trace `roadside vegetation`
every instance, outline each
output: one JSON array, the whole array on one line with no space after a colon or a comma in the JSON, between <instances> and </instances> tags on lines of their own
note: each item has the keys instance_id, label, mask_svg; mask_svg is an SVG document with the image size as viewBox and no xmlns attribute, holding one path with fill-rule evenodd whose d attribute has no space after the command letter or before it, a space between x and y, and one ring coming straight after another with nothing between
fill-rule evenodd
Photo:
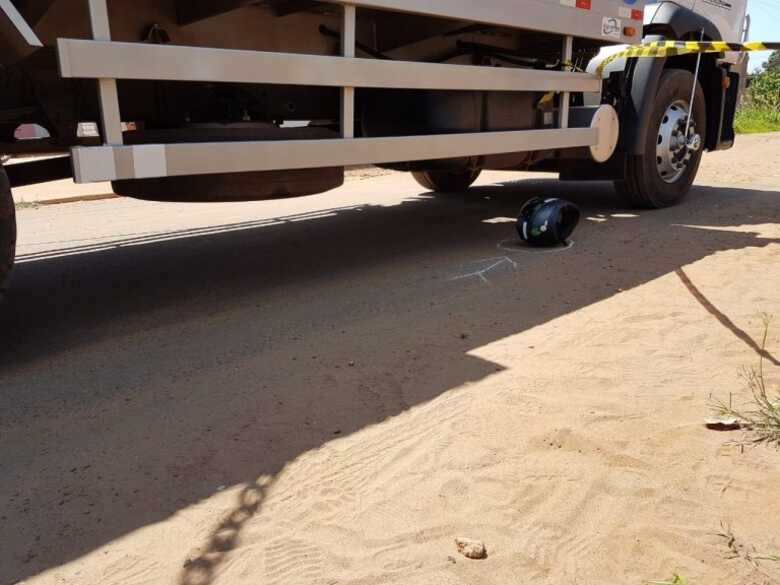
<instances>
[{"instance_id":1,"label":"roadside vegetation","mask_svg":"<svg viewBox=\"0 0 780 585\"><path fill-rule=\"evenodd\" d=\"M749 432L755 442L771 443L780 446L780 387L772 388L765 374L765 363L768 355L767 344L771 320L770 316L763 315L764 330L760 347L760 355L758 367L746 368L743 372L743 377L751 396L744 405L735 405L733 394L727 402L718 399L713 403L718 415L736 420L740 428Z\"/></svg>"},{"instance_id":2,"label":"roadside vegetation","mask_svg":"<svg viewBox=\"0 0 780 585\"><path fill-rule=\"evenodd\" d=\"M741 561L747 564L751 572L750 580L743 582L758 585L780 585L774 573L774 563L780 562L780 556L769 553L761 552L753 545L738 538L735 534L730 525L722 522L720 531L715 535L721 539L724 550L724 557L729 560ZM685 577L675 573L669 580L648 581L645 585L692 585Z\"/></svg>"},{"instance_id":3,"label":"roadside vegetation","mask_svg":"<svg viewBox=\"0 0 780 585\"><path fill-rule=\"evenodd\" d=\"M685 578L675 573L670 579L663 581L649 581L647 585L689 585L688 580Z\"/></svg>"},{"instance_id":4,"label":"roadside vegetation","mask_svg":"<svg viewBox=\"0 0 780 585\"><path fill-rule=\"evenodd\" d=\"M767 62L763 64L761 70L749 76L749 86L744 94L735 119L735 129L737 133L755 133L780 131L780 51L774 51Z\"/></svg>"},{"instance_id":5,"label":"roadside vegetation","mask_svg":"<svg viewBox=\"0 0 780 585\"><path fill-rule=\"evenodd\" d=\"M762 561L769 561L776 562L780 561L780 556L773 554L759 552L755 546L746 543L738 539L730 525L721 523L722 530L717 534L723 541L728 550L726 554L726 558L731 559L740 559L752 565L757 569L761 568Z\"/></svg>"}]
</instances>

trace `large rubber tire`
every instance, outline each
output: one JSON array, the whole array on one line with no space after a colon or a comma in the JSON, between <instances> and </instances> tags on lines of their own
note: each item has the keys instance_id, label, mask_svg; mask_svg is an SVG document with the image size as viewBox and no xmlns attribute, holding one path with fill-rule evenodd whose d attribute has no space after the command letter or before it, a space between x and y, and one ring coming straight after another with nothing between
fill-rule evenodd
<instances>
[{"instance_id":1,"label":"large rubber tire","mask_svg":"<svg viewBox=\"0 0 780 585\"><path fill-rule=\"evenodd\" d=\"M423 188L437 192L455 192L464 191L468 189L480 175L481 170L475 170L453 171L418 171L412 173L413 177Z\"/></svg>"},{"instance_id":2,"label":"large rubber tire","mask_svg":"<svg viewBox=\"0 0 780 585\"><path fill-rule=\"evenodd\" d=\"M664 72L660 80L657 94L649 123L649 129L643 155L629 156L624 180L615 182L615 188L628 204L634 207L655 209L667 207L677 204L687 195L697 174L703 152L703 146L694 153L685 170L674 182L667 182L661 177L657 163L656 148L660 138L659 133L662 121L671 105L680 100L689 106L694 77L690 71L678 69L669 69ZM700 84L696 82L693 116L696 130L700 134L702 146L706 141L706 107L704 95Z\"/></svg>"},{"instance_id":3,"label":"large rubber tire","mask_svg":"<svg viewBox=\"0 0 780 585\"><path fill-rule=\"evenodd\" d=\"M15 207L8 178L4 169L0 168L0 300L4 295L10 274L13 267L15 258L16 238L17 233L16 228Z\"/></svg>"}]
</instances>

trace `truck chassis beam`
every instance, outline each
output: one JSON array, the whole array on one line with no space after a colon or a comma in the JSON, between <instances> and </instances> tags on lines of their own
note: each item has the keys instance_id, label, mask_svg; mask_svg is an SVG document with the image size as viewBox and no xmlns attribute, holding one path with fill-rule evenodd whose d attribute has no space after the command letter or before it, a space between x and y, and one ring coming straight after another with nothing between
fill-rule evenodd
<instances>
[{"instance_id":1,"label":"truck chassis beam","mask_svg":"<svg viewBox=\"0 0 780 585\"><path fill-rule=\"evenodd\" d=\"M236 173L285 169L300 169L464 157L515 152L548 150L595 146L599 139L599 129L581 128L492 132L401 137L280 141L261 141L84 147L77 147L72 150L74 173L77 182L87 182L205 174Z\"/></svg>"}]
</instances>

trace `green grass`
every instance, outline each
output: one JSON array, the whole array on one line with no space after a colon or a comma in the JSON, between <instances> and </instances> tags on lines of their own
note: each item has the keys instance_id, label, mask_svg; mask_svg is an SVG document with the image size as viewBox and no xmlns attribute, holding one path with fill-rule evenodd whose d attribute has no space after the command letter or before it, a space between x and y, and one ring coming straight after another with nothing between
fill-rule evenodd
<instances>
[{"instance_id":1,"label":"green grass","mask_svg":"<svg viewBox=\"0 0 780 585\"><path fill-rule=\"evenodd\" d=\"M762 317L764 328L760 347L758 368L747 368L742 372L750 395L744 406L733 406L733 396L726 402L722 400L714 400L713 407L718 415L736 419L739 423L741 428L752 433L755 442L764 442L780 445L780 388L770 389L765 373L764 363L769 355L767 348L767 342L772 318L765 313Z\"/></svg>"},{"instance_id":2,"label":"green grass","mask_svg":"<svg viewBox=\"0 0 780 585\"><path fill-rule=\"evenodd\" d=\"M688 585L688 580L685 578L677 574L674 574L671 579L664 581L649 581L647 585Z\"/></svg>"},{"instance_id":3,"label":"green grass","mask_svg":"<svg viewBox=\"0 0 780 585\"><path fill-rule=\"evenodd\" d=\"M734 125L735 131L740 134L772 132L780 131L780 111L763 108L752 107L748 108L740 108L737 112Z\"/></svg>"}]
</instances>

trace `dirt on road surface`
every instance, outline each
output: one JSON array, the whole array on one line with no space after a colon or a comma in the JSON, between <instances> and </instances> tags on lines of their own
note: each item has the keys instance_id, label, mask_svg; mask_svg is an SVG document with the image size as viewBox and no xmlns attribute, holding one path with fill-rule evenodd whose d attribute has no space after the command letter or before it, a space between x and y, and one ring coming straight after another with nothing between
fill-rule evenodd
<instances>
[{"instance_id":1,"label":"dirt on road surface","mask_svg":"<svg viewBox=\"0 0 780 585\"><path fill-rule=\"evenodd\" d=\"M433 196L399 173L352 181L333 193L301 199L243 204L159 204L119 200L20 210L20 261L0 322L0 583L118 585L163 584L467 585L640 583L679 574L695 584L763 585L780 583L780 530L780 450L765 445L733 446L743 435L705 430L711 397L747 399L739 369L756 363L761 311L777 314L765 370L776 381L780 375L780 137L744 138L733 152L708 154L698 188L677 208L651 212L625 210L607 184L567 184L510 173L487 173L468 195ZM568 250L528 252L514 247L513 219L525 200L536 195L569 197L583 208L584 220ZM457 553L456 537L484 542L488 558L474 561Z\"/></svg>"}]
</instances>

